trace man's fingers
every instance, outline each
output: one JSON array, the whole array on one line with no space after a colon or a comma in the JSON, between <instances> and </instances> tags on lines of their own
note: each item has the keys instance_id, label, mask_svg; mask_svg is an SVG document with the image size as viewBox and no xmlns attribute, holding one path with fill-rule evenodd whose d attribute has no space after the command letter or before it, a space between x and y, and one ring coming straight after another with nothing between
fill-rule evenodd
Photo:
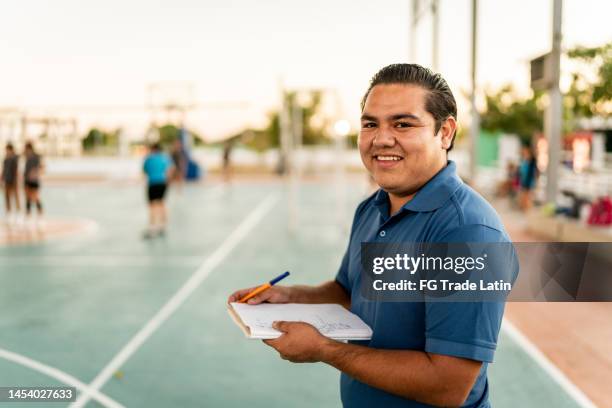
<instances>
[{"instance_id":1,"label":"man's fingers","mask_svg":"<svg viewBox=\"0 0 612 408\"><path fill-rule=\"evenodd\" d=\"M270 290L267 290L253 297L246 302L249 304L254 305L265 302L266 301L270 298L272 293L271 294Z\"/></svg>"},{"instance_id":2,"label":"man's fingers","mask_svg":"<svg viewBox=\"0 0 612 408\"><path fill-rule=\"evenodd\" d=\"M262 340L265 344L275 349L277 349L277 348L279 344L282 340L284 338L284 334L274 339L268 339Z\"/></svg>"},{"instance_id":3,"label":"man's fingers","mask_svg":"<svg viewBox=\"0 0 612 408\"><path fill-rule=\"evenodd\" d=\"M285 333L290 329L291 323L292 322L282 321L274 321L272 325L273 328L284 333Z\"/></svg>"},{"instance_id":4,"label":"man's fingers","mask_svg":"<svg viewBox=\"0 0 612 408\"><path fill-rule=\"evenodd\" d=\"M237 302L243 297L249 293L257 287L251 287L253 288L242 289L235 292L231 295L229 296L228 301L229 303L236 302Z\"/></svg>"}]
</instances>

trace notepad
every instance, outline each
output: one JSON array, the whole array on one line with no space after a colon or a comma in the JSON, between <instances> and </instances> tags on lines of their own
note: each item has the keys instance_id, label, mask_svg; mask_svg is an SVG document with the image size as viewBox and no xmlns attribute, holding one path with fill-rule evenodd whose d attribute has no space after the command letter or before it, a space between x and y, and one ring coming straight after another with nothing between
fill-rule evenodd
<instances>
[{"instance_id":1,"label":"notepad","mask_svg":"<svg viewBox=\"0 0 612 408\"><path fill-rule=\"evenodd\" d=\"M279 337L282 333L272 328L272 322L277 321L299 321L311 324L327 337L338 340L369 340L372 336L372 329L356 315L337 304L275 304L265 303L257 305L250 305L243 303L232 303L227 306L230 315L234 321L242 330L247 337L253 339L271 339Z\"/></svg>"}]
</instances>

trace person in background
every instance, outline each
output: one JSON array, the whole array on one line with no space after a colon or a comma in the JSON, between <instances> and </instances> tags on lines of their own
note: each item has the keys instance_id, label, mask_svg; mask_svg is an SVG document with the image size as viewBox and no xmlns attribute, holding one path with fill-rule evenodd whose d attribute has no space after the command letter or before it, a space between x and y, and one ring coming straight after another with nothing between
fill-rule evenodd
<instances>
[{"instance_id":1,"label":"person in background","mask_svg":"<svg viewBox=\"0 0 612 408\"><path fill-rule=\"evenodd\" d=\"M181 183L184 181L187 171L187 159L183 144L180 139L176 139L173 144L171 155L172 160L174 167L173 177L172 178L174 182Z\"/></svg>"},{"instance_id":2,"label":"person in background","mask_svg":"<svg viewBox=\"0 0 612 408\"><path fill-rule=\"evenodd\" d=\"M497 188L496 195L500 197L508 197L514 202L515 197L519 187L518 167L514 161L508 161L506 167L506 175L505 179L498 184Z\"/></svg>"},{"instance_id":3,"label":"person in background","mask_svg":"<svg viewBox=\"0 0 612 408\"><path fill-rule=\"evenodd\" d=\"M144 161L143 170L147 177L148 182L147 191L149 206L149 229L144 233L144 238L151 238L164 235L167 222L167 213L164 202L164 198L168 183L173 167L170 158L163 152L159 143L155 143L150 147L150 151Z\"/></svg>"},{"instance_id":4,"label":"person in background","mask_svg":"<svg viewBox=\"0 0 612 408\"><path fill-rule=\"evenodd\" d=\"M530 146L523 146L521 153L522 158L518 168L519 182L520 189L519 190L519 205L521 209L526 212L531 208L533 201L533 190L535 186L537 177L537 165L534 153Z\"/></svg>"},{"instance_id":5,"label":"person in background","mask_svg":"<svg viewBox=\"0 0 612 408\"><path fill-rule=\"evenodd\" d=\"M20 210L20 203L17 183L18 167L19 157L15 153L14 147L11 143L7 143L5 151L5 156L3 162L2 173L0 178L4 186L5 206L7 217L7 222L10 224L15 220L12 216L11 212L12 210L12 206L11 202L14 201L16 210L15 217Z\"/></svg>"},{"instance_id":6,"label":"person in background","mask_svg":"<svg viewBox=\"0 0 612 408\"><path fill-rule=\"evenodd\" d=\"M43 216L43 207L40 198L40 178L43 168L41 156L36 153L31 142L26 142L25 147L24 187L26 202L26 218L30 217L32 204L36 205L39 219Z\"/></svg>"},{"instance_id":7,"label":"person in background","mask_svg":"<svg viewBox=\"0 0 612 408\"><path fill-rule=\"evenodd\" d=\"M234 146L235 142L235 138L230 138L225 141L223 145L222 160L222 168L223 180L228 183L231 179L232 174L231 161L231 156Z\"/></svg>"}]
</instances>

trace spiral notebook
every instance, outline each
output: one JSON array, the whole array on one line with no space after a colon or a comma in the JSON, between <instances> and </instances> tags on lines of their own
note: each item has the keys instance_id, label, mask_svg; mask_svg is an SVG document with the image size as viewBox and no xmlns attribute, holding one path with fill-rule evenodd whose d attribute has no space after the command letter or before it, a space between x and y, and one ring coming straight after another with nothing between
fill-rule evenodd
<instances>
[{"instance_id":1,"label":"spiral notebook","mask_svg":"<svg viewBox=\"0 0 612 408\"><path fill-rule=\"evenodd\" d=\"M372 329L356 315L337 304L275 304L265 303L257 305L250 305L243 303L229 303L228 308L229 314L237 325L241 328L247 338L256 339L271 339L279 337L282 333L272 328L272 322L277 321L299 321L311 324L327 337L338 340L369 340L372 336Z\"/></svg>"}]
</instances>

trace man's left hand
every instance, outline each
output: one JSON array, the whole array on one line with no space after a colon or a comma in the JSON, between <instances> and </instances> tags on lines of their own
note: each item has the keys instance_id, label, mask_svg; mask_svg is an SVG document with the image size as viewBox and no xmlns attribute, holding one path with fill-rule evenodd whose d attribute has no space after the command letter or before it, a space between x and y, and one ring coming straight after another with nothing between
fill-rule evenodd
<instances>
[{"instance_id":1,"label":"man's left hand","mask_svg":"<svg viewBox=\"0 0 612 408\"><path fill-rule=\"evenodd\" d=\"M268 345L277 350L282 358L295 363L314 362L322 361L322 357L325 347L332 341L323 335L313 326L307 323L301 322L292 322L281 321L273 323L273 327L283 333L279 338L263 341Z\"/></svg>"}]
</instances>

